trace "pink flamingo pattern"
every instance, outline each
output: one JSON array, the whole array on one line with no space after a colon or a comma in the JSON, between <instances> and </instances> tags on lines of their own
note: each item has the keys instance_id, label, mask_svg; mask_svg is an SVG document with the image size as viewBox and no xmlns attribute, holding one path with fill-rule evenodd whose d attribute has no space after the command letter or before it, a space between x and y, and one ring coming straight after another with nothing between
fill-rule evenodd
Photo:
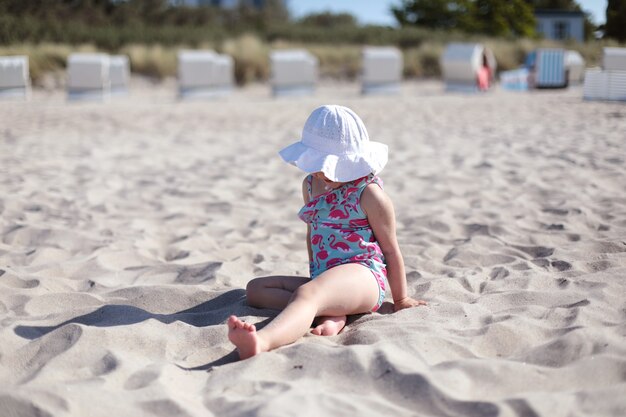
<instances>
[{"instance_id":1,"label":"pink flamingo pattern","mask_svg":"<svg viewBox=\"0 0 626 417\"><path fill-rule=\"evenodd\" d=\"M349 263L357 263L362 264L370 269L378 282L381 289L381 296L378 306L382 303L386 286L386 266L384 262L384 257L374 235L366 215L360 205L360 198L363 191L368 185L374 183L382 188L382 180L375 175L371 174L367 176L345 184L340 187L317 196L313 197L311 188L312 176L307 177L308 190L310 201L299 212L300 219L311 225L311 248L314 255L310 265L311 278L314 278L326 270L338 265Z\"/></svg>"}]
</instances>

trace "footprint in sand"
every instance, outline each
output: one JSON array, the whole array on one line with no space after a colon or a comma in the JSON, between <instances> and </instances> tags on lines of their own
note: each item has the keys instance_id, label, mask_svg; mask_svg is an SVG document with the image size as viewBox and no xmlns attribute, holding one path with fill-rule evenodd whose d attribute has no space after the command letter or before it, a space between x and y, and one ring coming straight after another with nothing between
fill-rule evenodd
<instances>
[{"instance_id":1,"label":"footprint in sand","mask_svg":"<svg viewBox=\"0 0 626 417\"><path fill-rule=\"evenodd\" d=\"M159 416L167 417L174 416L185 417L189 416L177 403L171 400L167 399L163 400L149 401L141 403L141 407L146 411L152 414Z\"/></svg>"},{"instance_id":2,"label":"footprint in sand","mask_svg":"<svg viewBox=\"0 0 626 417\"><path fill-rule=\"evenodd\" d=\"M169 262L186 258L189 256L190 252L185 250L175 250L175 249L167 252L165 256L165 261Z\"/></svg>"},{"instance_id":3,"label":"footprint in sand","mask_svg":"<svg viewBox=\"0 0 626 417\"><path fill-rule=\"evenodd\" d=\"M506 268L502 267L494 267L490 273L490 279L495 280L503 279L509 276L509 272Z\"/></svg>"},{"instance_id":4,"label":"footprint in sand","mask_svg":"<svg viewBox=\"0 0 626 417\"><path fill-rule=\"evenodd\" d=\"M53 415L34 404L19 398L15 398L9 394L0 395L0 405L3 410L7 411L9 416L27 416L50 417Z\"/></svg>"},{"instance_id":5,"label":"footprint in sand","mask_svg":"<svg viewBox=\"0 0 626 417\"><path fill-rule=\"evenodd\" d=\"M70 324L55 330L43 336L35 329L22 326L15 327L15 333L19 336L29 339L33 339L38 338L25 346L20 353L19 362L26 364L20 373L19 377L20 383L25 383L36 377L39 372L54 358L64 353L77 343L81 337L83 332L81 326Z\"/></svg>"},{"instance_id":6,"label":"footprint in sand","mask_svg":"<svg viewBox=\"0 0 626 417\"><path fill-rule=\"evenodd\" d=\"M116 357L111 352L107 352L102 358L92 365L91 369L94 376L98 376L105 375L115 370L118 366L118 361Z\"/></svg>"},{"instance_id":7,"label":"footprint in sand","mask_svg":"<svg viewBox=\"0 0 626 417\"><path fill-rule=\"evenodd\" d=\"M551 266L559 271L564 271L568 270L572 268L571 264L565 261L559 260L555 260L557 261L552 261L550 264Z\"/></svg>"},{"instance_id":8,"label":"footprint in sand","mask_svg":"<svg viewBox=\"0 0 626 417\"><path fill-rule=\"evenodd\" d=\"M529 255L534 258L545 258L552 255L554 252L554 248L545 247L539 246L522 246L512 245L512 247L521 251Z\"/></svg>"},{"instance_id":9,"label":"footprint in sand","mask_svg":"<svg viewBox=\"0 0 626 417\"><path fill-rule=\"evenodd\" d=\"M175 280L175 282L185 284L199 284L210 280L215 279L216 273L220 268L223 262L208 262L206 263L184 267Z\"/></svg>"},{"instance_id":10,"label":"footprint in sand","mask_svg":"<svg viewBox=\"0 0 626 417\"><path fill-rule=\"evenodd\" d=\"M143 388L149 385L154 381L157 380L160 374L158 370L150 368L148 368L139 371L130 376L124 385L124 388L128 390L135 390Z\"/></svg>"},{"instance_id":11,"label":"footprint in sand","mask_svg":"<svg viewBox=\"0 0 626 417\"><path fill-rule=\"evenodd\" d=\"M28 289L37 287L40 285L40 281L37 279L22 279L10 273L6 273L4 270L0 270L0 277L2 277L2 284L9 287L15 288Z\"/></svg>"}]
</instances>

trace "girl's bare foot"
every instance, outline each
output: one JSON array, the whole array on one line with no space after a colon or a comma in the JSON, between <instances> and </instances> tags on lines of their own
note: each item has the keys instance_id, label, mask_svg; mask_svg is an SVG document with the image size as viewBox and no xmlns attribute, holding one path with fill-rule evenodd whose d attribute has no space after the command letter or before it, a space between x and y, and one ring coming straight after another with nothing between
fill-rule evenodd
<instances>
[{"instance_id":1,"label":"girl's bare foot","mask_svg":"<svg viewBox=\"0 0 626 417\"><path fill-rule=\"evenodd\" d=\"M316 321L317 324L311 331L312 334L325 336L333 336L338 334L345 327L346 322L347 318L344 314L344 316L322 316L317 318Z\"/></svg>"},{"instance_id":2,"label":"girl's bare foot","mask_svg":"<svg viewBox=\"0 0 626 417\"><path fill-rule=\"evenodd\" d=\"M252 324L246 323L234 316L230 316L228 320L228 335L229 339L236 347L240 357L243 360L262 352L261 344L256 331L256 327Z\"/></svg>"}]
</instances>

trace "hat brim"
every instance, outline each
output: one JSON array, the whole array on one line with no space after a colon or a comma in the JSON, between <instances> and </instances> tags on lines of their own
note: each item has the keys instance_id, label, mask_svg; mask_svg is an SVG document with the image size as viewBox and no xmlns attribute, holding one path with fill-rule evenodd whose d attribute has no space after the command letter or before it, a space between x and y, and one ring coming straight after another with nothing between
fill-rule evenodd
<instances>
[{"instance_id":1,"label":"hat brim","mask_svg":"<svg viewBox=\"0 0 626 417\"><path fill-rule=\"evenodd\" d=\"M358 154L338 155L325 153L305 145L299 141L282 149L279 153L284 161L291 164L308 173L323 172L326 177L332 181L341 182L349 182L370 174L370 173L377 174L382 171L388 160L388 149L387 145L381 143L369 141L364 152Z\"/></svg>"}]
</instances>

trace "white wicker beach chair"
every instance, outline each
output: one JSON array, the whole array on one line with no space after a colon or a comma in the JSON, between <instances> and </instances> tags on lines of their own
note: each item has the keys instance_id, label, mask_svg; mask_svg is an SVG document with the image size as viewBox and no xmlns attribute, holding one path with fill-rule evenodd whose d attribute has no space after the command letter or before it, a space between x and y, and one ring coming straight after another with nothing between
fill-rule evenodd
<instances>
[{"instance_id":1,"label":"white wicker beach chair","mask_svg":"<svg viewBox=\"0 0 626 417\"><path fill-rule=\"evenodd\" d=\"M583 98L587 100L607 100L626 101L626 48L603 48L603 67L590 69L585 72L585 76L583 90Z\"/></svg>"},{"instance_id":2,"label":"white wicker beach chair","mask_svg":"<svg viewBox=\"0 0 626 417\"><path fill-rule=\"evenodd\" d=\"M206 50L201 51L197 50L183 50L178 52L178 72L179 94L181 98L187 98L207 95L212 86L213 75L215 68L215 58L217 54L214 51Z\"/></svg>"},{"instance_id":3,"label":"white wicker beach chair","mask_svg":"<svg viewBox=\"0 0 626 417\"><path fill-rule=\"evenodd\" d=\"M88 53L77 53L69 55L67 72L68 76L67 84L68 98L72 100L81 99L107 100L110 96L111 89L110 66L110 58L108 54Z\"/></svg>"},{"instance_id":4,"label":"white wicker beach chair","mask_svg":"<svg viewBox=\"0 0 626 417\"><path fill-rule=\"evenodd\" d=\"M228 93L232 90L234 83L234 61L231 56L224 54L218 54L215 59L214 82L216 90L224 93Z\"/></svg>"},{"instance_id":5,"label":"white wicker beach chair","mask_svg":"<svg viewBox=\"0 0 626 417\"><path fill-rule=\"evenodd\" d=\"M585 61L580 53L572 50L565 51L565 65L569 84L579 84L583 81L585 69Z\"/></svg>"},{"instance_id":6,"label":"white wicker beach chair","mask_svg":"<svg viewBox=\"0 0 626 417\"><path fill-rule=\"evenodd\" d=\"M29 99L31 91L31 84L29 74L29 61L27 56L4 56L0 58L0 98L16 98Z\"/></svg>"},{"instance_id":7,"label":"white wicker beach chair","mask_svg":"<svg viewBox=\"0 0 626 417\"><path fill-rule=\"evenodd\" d=\"M129 90L130 74L130 63L128 57L124 55L115 55L110 57L110 69L111 89L111 93L115 95L123 95L127 94Z\"/></svg>"},{"instance_id":8,"label":"white wicker beach chair","mask_svg":"<svg viewBox=\"0 0 626 417\"><path fill-rule=\"evenodd\" d=\"M179 52L178 57L179 96L184 99L195 98L212 98L226 94L232 90L234 75L234 64L232 58L227 55L221 55L209 50L184 50Z\"/></svg>"},{"instance_id":9,"label":"white wicker beach chair","mask_svg":"<svg viewBox=\"0 0 626 417\"><path fill-rule=\"evenodd\" d=\"M362 94L389 93L399 93L402 79L403 63L403 58L402 53L398 48L392 47L364 47L362 53L363 66L362 77Z\"/></svg>"},{"instance_id":10,"label":"white wicker beach chair","mask_svg":"<svg viewBox=\"0 0 626 417\"><path fill-rule=\"evenodd\" d=\"M441 59L441 64L446 90L451 91L466 91L470 92L488 88L494 78L497 66L495 57L491 50L481 44L473 43L451 43L447 45Z\"/></svg>"},{"instance_id":11,"label":"white wicker beach chair","mask_svg":"<svg viewBox=\"0 0 626 417\"><path fill-rule=\"evenodd\" d=\"M608 97L608 90L609 86L608 77L608 73L599 68L590 68L585 71L583 90L583 98L587 100L606 100Z\"/></svg>"},{"instance_id":12,"label":"white wicker beach chair","mask_svg":"<svg viewBox=\"0 0 626 417\"><path fill-rule=\"evenodd\" d=\"M271 81L272 91L275 96L296 95L307 95L313 93L317 82L318 72L318 61L316 57L304 50L282 50L271 52L270 56L271 70Z\"/></svg>"},{"instance_id":13,"label":"white wicker beach chair","mask_svg":"<svg viewBox=\"0 0 626 417\"><path fill-rule=\"evenodd\" d=\"M626 71L626 48L610 47L604 47L603 50L602 68L607 71Z\"/></svg>"}]
</instances>

